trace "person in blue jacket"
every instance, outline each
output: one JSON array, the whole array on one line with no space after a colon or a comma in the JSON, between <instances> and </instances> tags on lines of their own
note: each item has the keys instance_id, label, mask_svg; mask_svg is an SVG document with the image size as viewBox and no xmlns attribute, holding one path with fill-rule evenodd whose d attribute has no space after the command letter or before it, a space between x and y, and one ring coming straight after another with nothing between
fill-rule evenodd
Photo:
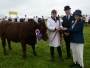
<instances>
[{"instance_id":1,"label":"person in blue jacket","mask_svg":"<svg viewBox=\"0 0 90 68\"><path fill-rule=\"evenodd\" d=\"M75 10L75 12L73 14L75 19L74 24L73 22L71 28L63 28L63 30L68 31L70 35L70 46L72 51L73 57L73 64L70 65L70 67L78 66L76 67L79 68L84 68L83 57L83 52L84 44L84 40L83 31L84 23L81 19L82 15L82 11L80 10Z\"/></svg>"}]
</instances>

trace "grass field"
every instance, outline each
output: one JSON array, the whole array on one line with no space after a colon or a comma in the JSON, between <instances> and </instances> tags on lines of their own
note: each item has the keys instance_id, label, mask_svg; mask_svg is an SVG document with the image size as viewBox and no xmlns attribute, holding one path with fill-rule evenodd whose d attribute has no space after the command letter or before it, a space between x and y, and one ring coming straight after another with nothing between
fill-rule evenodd
<instances>
[{"instance_id":1,"label":"grass field","mask_svg":"<svg viewBox=\"0 0 90 68\"><path fill-rule=\"evenodd\" d=\"M63 61L65 62L61 62L58 57L57 51L55 48L55 60L56 61L52 62L49 61L50 57L49 47L48 42L40 41L37 43L36 47L36 51L38 55L37 57L33 56L32 50L30 46L28 44L27 47L27 58L25 59L22 58L22 49L20 43L13 43L12 41L11 45L12 43L12 50L9 50L7 46L6 47L8 55L6 56L3 55L3 50L1 44L1 40L0 43L0 68L69 68L69 64L71 64L72 60L73 59L65 60ZM85 42L84 53L84 60L85 68L90 68L90 26L86 27L84 29ZM64 59L66 56L65 46L63 43L63 50L62 48L63 54Z\"/></svg>"}]
</instances>

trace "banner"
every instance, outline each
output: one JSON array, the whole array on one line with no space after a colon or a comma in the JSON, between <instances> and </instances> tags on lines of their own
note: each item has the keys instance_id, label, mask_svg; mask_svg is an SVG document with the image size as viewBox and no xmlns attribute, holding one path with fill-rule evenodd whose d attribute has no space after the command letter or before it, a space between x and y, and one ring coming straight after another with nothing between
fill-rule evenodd
<instances>
[{"instance_id":1,"label":"banner","mask_svg":"<svg viewBox=\"0 0 90 68\"><path fill-rule=\"evenodd\" d=\"M9 11L9 15L18 15L18 12L13 11Z\"/></svg>"}]
</instances>

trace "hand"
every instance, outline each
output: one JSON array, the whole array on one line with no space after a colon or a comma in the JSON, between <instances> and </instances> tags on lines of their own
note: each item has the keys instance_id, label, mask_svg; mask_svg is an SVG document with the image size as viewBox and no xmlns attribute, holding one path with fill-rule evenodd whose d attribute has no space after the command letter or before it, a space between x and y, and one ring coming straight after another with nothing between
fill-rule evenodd
<instances>
[{"instance_id":1,"label":"hand","mask_svg":"<svg viewBox=\"0 0 90 68\"><path fill-rule=\"evenodd\" d=\"M64 27L62 30L66 30L68 29Z\"/></svg>"},{"instance_id":2,"label":"hand","mask_svg":"<svg viewBox=\"0 0 90 68\"><path fill-rule=\"evenodd\" d=\"M69 36L69 33L65 33L67 32L63 33L67 36Z\"/></svg>"},{"instance_id":3,"label":"hand","mask_svg":"<svg viewBox=\"0 0 90 68\"><path fill-rule=\"evenodd\" d=\"M63 30L63 26L60 26L60 29Z\"/></svg>"},{"instance_id":4,"label":"hand","mask_svg":"<svg viewBox=\"0 0 90 68\"><path fill-rule=\"evenodd\" d=\"M60 31L60 28L58 27L55 28L57 29L55 30Z\"/></svg>"}]
</instances>

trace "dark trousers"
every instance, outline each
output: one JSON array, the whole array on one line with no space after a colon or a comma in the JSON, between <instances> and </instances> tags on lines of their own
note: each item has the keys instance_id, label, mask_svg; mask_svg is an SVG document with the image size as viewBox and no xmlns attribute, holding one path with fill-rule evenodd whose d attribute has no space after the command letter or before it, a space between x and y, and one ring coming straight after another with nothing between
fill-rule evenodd
<instances>
[{"instance_id":1,"label":"dark trousers","mask_svg":"<svg viewBox=\"0 0 90 68\"><path fill-rule=\"evenodd\" d=\"M66 47L67 55L67 57L71 57L70 50L70 36L65 36L64 34L64 39Z\"/></svg>"},{"instance_id":2,"label":"dark trousers","mask_svg":"<svg viewBox=\"0 0 90 68\"><path fill-rule=\"evenodd\" d=\"M57 50L59 57L62 57L61 47L59 47L61 46L57 47ZM54 47L50 47L51 58L54 58Z\"/></svg>"}]
</instances>

